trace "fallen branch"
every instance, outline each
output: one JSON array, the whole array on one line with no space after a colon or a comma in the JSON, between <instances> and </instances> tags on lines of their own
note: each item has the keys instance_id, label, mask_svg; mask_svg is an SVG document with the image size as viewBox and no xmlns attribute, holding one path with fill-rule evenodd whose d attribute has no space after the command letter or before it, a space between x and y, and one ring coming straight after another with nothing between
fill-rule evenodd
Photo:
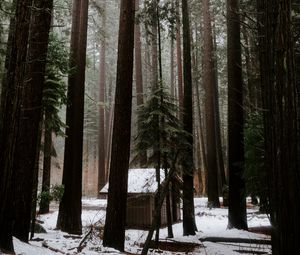
<instances>
[{"instance_id":1,"label":"fallen branch","mask_svg":"<svg viewBox=\"0 0 300 255\"><path fill-rule=\"evenodd\" d=\"M206 237L198 239L202 242L212 242L219 243L217 242L234 243L239 243L256 244L271 245L271 240L269 239L256 239L248 238L230 237Z\"/></svg>"},{"instance_id":2,"label":"fallen branch","mask_svg":"<svg viewBox=\"0 0 300 255\"><path fill-rule=\"evenodd\" d=\"M52 251L63 254L67 254L66 253L58 249L52 247L47 244L45 240L43 243L42 241L42 247L46 248Z\"/></svg>"},{"instance_id":3,"label":"fallen branch","mask_svg":"<svg viewBox=\"0 0 300 255\"><path fill-rule=\"evenodd\" d=\"M75 235L63 235L64 238L69 239L81 239L81 236Z\"/></svg>"},{"instance_id":4,"label":"fallen branch","mask_svg":"<svg viewBox=\"0 0 300 255\"><path fill-rule=\"evenodd\" d=\"M87 239L91 234L93 230L93 226L91 226L89 231L84 237L81 241L78 247L77 248L77 252L81 252L83 249L84 247L85 249L86 244L84 244Z\"/></svg>"},{"instance_id":5,"label":"fallen branch","mask_svg":"<svg viewBox=\"0 0 300 255\"><path fill-rule=\"evenodd\" d=\"M156 228L157 219L158 219L161 212L161 208L167 192L167 190L169 186L170 181L176 171L176 167L175 167L177 160L178 154L179 156L179 152L178 150L173 160L172 165L170 169L169 174L165 179L165 181L161 188L161 191L158 198L157 206L154 211L154 213L152 219L152 223L150 228L145 242L142 250L141 255L147 255L148 251L150 247L150 243L154 232ZM154 195L157 196L157 193Z\"/></svg>"}]
</instances>

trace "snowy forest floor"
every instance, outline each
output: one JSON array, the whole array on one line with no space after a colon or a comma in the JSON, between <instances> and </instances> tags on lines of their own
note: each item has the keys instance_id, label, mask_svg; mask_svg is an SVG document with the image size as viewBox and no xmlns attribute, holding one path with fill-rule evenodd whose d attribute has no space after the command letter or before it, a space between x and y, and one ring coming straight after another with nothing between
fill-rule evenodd
<instances>
[{"instance_id":1,"label":"snowy forest floor","mask_svg":"<svg viewBox=\"0 0 300 255\"><path fill-rule=\"evenodd\" d=\"M248 243L240 242L231 243L216 241L218 242L199 241L212 237L223 237L236 239L238 238L250 240L270 240L270 236L268 235L233 229L227 230L228 216L228 212L227 208L213 209L206 208L207 198L195 198L195 208L196 220L198 231L196 236L182 237L182 223L173 224L174 239L167 239L167 229L163 228L160 232L160 238L161 244L160 249L150 249L149 254L177 255L184 254L207 255L226 255L249 254L271 254L271 249L270 245L262 244L252 241ZM83 203L82 222L84 227L82 236L75 236L64 233L55 229L58 212L58 206L54 204L51 205L51 210L49 214L38 216L38 220L48 233L35 234L34 240L27 244L23 243L14 238L14 243L16 254L29 255L79 254L87 254L91 255L98 254L123 254L115 250L103 247L102 242L103 228L105 220L105 216L106 200L94 199L83 199ZM140 254L148 232L141 230L137 230L127 229L126 233L125 254ZM248 225L250 229L264 228L270 226L270 223L267 215L258 213L258 208L254 207L247 209Z\"/></svg>"}]
</instances>

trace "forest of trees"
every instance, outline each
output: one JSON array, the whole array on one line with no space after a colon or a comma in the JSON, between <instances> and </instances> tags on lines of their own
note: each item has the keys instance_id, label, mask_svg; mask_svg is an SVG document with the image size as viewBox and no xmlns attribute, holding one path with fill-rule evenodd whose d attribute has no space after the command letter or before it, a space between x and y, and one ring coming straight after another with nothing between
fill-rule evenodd
<instances>
[{"instance_id":1,"label":"forest of trees","mask_svg":"<svg viewBox=\"0 0 300 255\"><path fill-rule=\"evenodd\" d=\"M300 248L300 217L300 122L300 6L297 0L109 0L0 0L0 248L0 252L14 252L13 236L27 243L34 229L36 212L47 213L54 188L60 199L57 228L71 234L81 234L83 168L92 160L97 170L97 194L109 182L103 245L124 251L128 168L155 168L158 187L155 197L155 211L152 224L142 254L147 254L152 236L158 243L161 209L164 199L167 205L168 236L173 237L172 224L179 216L170 207L182 198L183 224L183 236L195 235L197 231L194 208L194 196L207 196L209 208L228 207L228 228L247 229L246 196L259 203L260 210L269 215L272 227L272 255L292 254ZM54 157L63 160L61 185L53 187L50 182ZM161 181L161 168L165 172L164 182Z\"/></svg>"}]
</instances>

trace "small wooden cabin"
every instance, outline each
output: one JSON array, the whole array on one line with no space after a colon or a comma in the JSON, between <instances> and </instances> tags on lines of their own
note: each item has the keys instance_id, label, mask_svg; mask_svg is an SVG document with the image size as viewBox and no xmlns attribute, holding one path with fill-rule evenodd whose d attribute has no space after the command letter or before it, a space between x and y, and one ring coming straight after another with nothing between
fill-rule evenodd
<instances>
[{"instance_id":1,"label":"small wooden cabin","mask_svg":"<svg viewBox=\"0 0 300 255\"><path fill-rule=\"evenodd\" d=\"M148 229L151 225L154 212L154 199L157 188L155 169L150 169L130 169L128 176L128 188L127 207L126 224L127 228L142 229ZM164 201L161 212L161 226L167 226L166 206ZM180 219L181 210L180 212L180 201L176 206L176 215L178 215L174 222L178 222ZM108 189L108 183L101 191L100 194L103 195L107 195ZM165 171L161 170L161 181L164 182L164 172Z\"/></svg>"}]
</instances>

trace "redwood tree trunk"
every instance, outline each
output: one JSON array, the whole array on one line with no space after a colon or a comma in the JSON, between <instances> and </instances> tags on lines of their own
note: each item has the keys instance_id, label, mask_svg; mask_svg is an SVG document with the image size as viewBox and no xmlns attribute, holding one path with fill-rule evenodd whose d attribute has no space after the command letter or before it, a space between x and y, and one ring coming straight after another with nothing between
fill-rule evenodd
<instances>
[{"instance_id":1,"label":"redwood tree trunk","mask_svg":"<svg viewBox=\"0 0 300 255\"><path fill-rule=\"evenodd\" d=\"M102 38L100 50L100 70L99 103L100 103L99 108L99 144L98 175L98 195L101 190L105 185L107 180L106 171L106 150L105 127L105 101L106 79L106 34ZM106 28L106 1L104 1L103 6L103 15L102 20L103 28Z\"/></svg>"},{"instance_id":2,"label":"redwood tree trunk","mask_svg":"<svg viewBox=\"0 0 300 255\"><path fill-rule=\"evenodd\" d=\"M115 107L113 131L111 159L107 210L104 233L103 245L111 247L119 250L124 251L126 213L127 195L127 186L130 150L131 124L132 92L133 57L134 45L134 20L135 0L122 0L121 3L119 32L118 53L117 74L115 103Z\"/></svg>"},{"instance_id":3,"label":"redwood tree trunk","mask_svg":"<svg viewBox=\"0 0 300 255\"><path fill-rule=\"evenodd\" d=\"M135 26L135 64L136 84L136 89L137 107L138 107L144 104L143 85L142 61L142 57L141 48L142 48L141 43L141 36L140 25L136 23ZM139 163L141 167L145 167L147 163L147 153L142 151L139 155ZM139 0L135 0L135 8L137 12L139 9ZM139 127L139 122L138 124L138 129Z\"/></svg>"},{"instance_id":4,"label":"redwood tree trunk","mask_svg":"<svg viewBox=\"0 0 300 255\"><path fill-rule=\"evenodd\" d=\"M2 78L1 89L0 110L0 119L1 117L0 126L0 131L2 128L3 123L2 121L3 115L5 111L5 107L8 99L7 96L8 91L9 87L8 86L8 78L10 73L8 71L9 65L12 60L13 60L12 50L13 44L15 41L15 33L16 19L16 15L13 15L10 19L9 29L8 36L6 44L7 44L6 49L6 53L4 65L4 73ZM16 6L16 0L14 0L12 4L14 6Z\"/></svg>"},{"instance_id":5,"label":"redwood tree trunk","mask_svg":"<svg viewBox=\"0 0 300 255\"><path fill-rule=\"evenodd\" d=\"M186 132L190 134L188 141L190 146L186 149L184 162L182 162L183 174L182 173L183 179L183 235L195 235L195 231L197 231L195 220L194 209L194 188L193 181L194 173L193 150L193 121L192 86L191 53L191 47L189 19L188 0L182 0L183 33L183 48L184 56L183 54L184 62L184 104L183 125Z\"/></svg>"},{"instance_id":6,"label":"redwood tree trunk","mask_svg":"<svg viewBox=\"0 0 300 255\"><path fill-rule=\"evenodd\" d=\"M42 192L50 193L50 186L51 166L51 161L52 141L52 132L51 128L47 127L47 119L49 119L49 114L50 114L47 110L45 113L45 122L44 143L44 154L43 167L42 188ZM40 203L39 214L44 214L49 213L49 206L50 202L48 198L42 196Z\"/></svg>"},{"instance_id":7,"label":"redwood tree trunk","mask_svg":"<svg viewBox=\"0 0 300 255\"><path fill-rule=\"evenodd\" d=\"M66 131L65 149L64 158L63 177L64 193L59 206L59 211L57 223L57 227L63 231L74 234L81 234L82 230L81 213L82 207L81 203L82 191L82 163L83 139L84 98L85 72L86 48L87 32L88 10L88 0L74 0L73 5L73 18L72 23L71 46L70 67L76 67L76 72L75 72L69 76L68 85L68 101L66 122L67 126Z\"/></svg>"},{"instance_id":8,"label":"redwood tree trunk","mask_svg":"<svg viewBox=\"0 0 300 255\"><path fill-rule=\"evenodd\" d=\"M299 144L299 136L297 136L297 105L297 91L295 77L294 55L291 16L291 5L289 0L277 1L258 1L258 6L261 10L259 22L263 25L260 29L261 67L261 74L263 102L265 127L265 151L270 193L270 203L272 227L272 254L276 255L283 254L292 254L300 249L299 238L300 240L299 217L300 204L295 201L300 201L299 184L300 186L299 167L299 156L297 147Z\"/></svg>"},{"instance_id":9,"label":"redwood tree trunk","mask_svg":"<svg viewBox=\"0 0 300 255\"><path fill-rule=\"evenodd\" d=\"M23 241L28 242L30 226L32 204L34 195L33 192L34 188L35 172L39 146L39 131L41 116L43 86L47 54L51 18L51 14L53 6L53 1L35 0L34 4L37 8L32 10L32 14L30 26L30 32L28 40L29 46L27 50L27 57L25 69L26 74L23 79L18 85L22 88L22 95L19 122L19 127L17 139L14 145L15 149L12 161L13 161L13 215L14 219L13 228L13 235Z\"/></svg>"},{"instance_id":10,"label":"redwood tree trunk","mask_svg":"<svg viewBox=\"0 0 300 255\"><path fill-rule=\"evenodd\" d=\"M158 51L158 36L157 26L152 26L151 43L151 61L152 59L151 68L151 74L152 80L151 78L152 91L155 91L158 87L158 55L157 57ZM158 0L154 0L156 1Z\"/></svg>"},{"instance_id":11,"label":"redwood tree trunk","mask_svg":"<svg viewBox=\"0 0 300 255\"><path fill-rule=\"evenodd\" d=\"M179 17L176 23L176 50L177 56L178 78L178 93L179 107L181 111L183 108L183 77L182 62L182 58L181 39L181 29ZM176 11L180 16L179 0L176 0ZM180 114L181 116L182 119L182 114Z\"/></svg>"},{"instance_id":12,"label":"redwood tree trunk","mask_svg":"<svg viewBox=\"0 0 300 255\"><path fill-rule=\"evenodd\" d=\"M175 99L177 99L177 90L175 86L174 66L174 39L172 36L170 40L171 40L170 55L170 84L171 96ZM174 33L173 29L171 33Z\"/></svg>"},{"instance_id":13,"label":"redwood tree trunk","mask_svg":"<svg viewBox=\"0 0 300 255\"><path fill-rule=\"evenodd\" d=\"M2 92L2 98L8 99L1 103L0 150L0 198L0 250L5 251L13 251L12 234L13 207L11 202L14 200L12 192L13 192L12 178L13 174L13 162L19 128L19 121L22 90L22 85L24 78L24 67L27 55L27 45L29 34L29 25L31 9L27 7L33 5L31 0L16 2L15 21L15 36L12 38L10 50L8 53L10 57L7 62L7 74L5 88Z\"/></svg>"},{"instance_id":14,"label":"redwood tree trunk","mask_svg":"<svg viewBox=\"0 0 300 255\"><path fill-rule=\"evenodd\" d=\"M221 191L223 196L223 206L228 206L228 203L226 195L227 182L226 178L223 154L223 149L221 135L221 126L219 102L219 89L218 68L217 49L216 34L215 27L214 25L212 30L213 34L213 54L212 52L213 57L214 77L215 102L215 115L216 143L217 159L218 157L219 182L221 187Z\"/></svg>"},{"instance_id":15,"label":"redwood tree trunk","mask_svg":"<svg viewBox=\"0 0 300 255\"><path fill-rule=\"evenodd\" d=\"M227 3L227 22L228 36L227 47L228 69L228 160L229 182L229 194L228 201L229 205L228 226L230 228L247 229L246 201L245 192L245 182L243 177L244 167L244 160L243 125L243 85L242 74L240 33L239 10L239 0L229 0Z\"/></svg>"},{"instance_id":16,"label":"redwood tree trunk","mask_svg":"<svg viewBox=\"0 0 300 255\"><path fill-rule=\"evenodd\" d=\"M203 82L205 89L205 101L206 123L206 144L207 162L208 184L207 188L208 202L208 207L219 207L220 205L219 201L218 182L218 164L216 142L216 120L215 116L216 108L215 99L216 95L215 78L213 58L213 41L212 36L211 17L209 9L209 0L203 0L204 29L204 43L203 76Z\"/></svg>"}]
</instances>

